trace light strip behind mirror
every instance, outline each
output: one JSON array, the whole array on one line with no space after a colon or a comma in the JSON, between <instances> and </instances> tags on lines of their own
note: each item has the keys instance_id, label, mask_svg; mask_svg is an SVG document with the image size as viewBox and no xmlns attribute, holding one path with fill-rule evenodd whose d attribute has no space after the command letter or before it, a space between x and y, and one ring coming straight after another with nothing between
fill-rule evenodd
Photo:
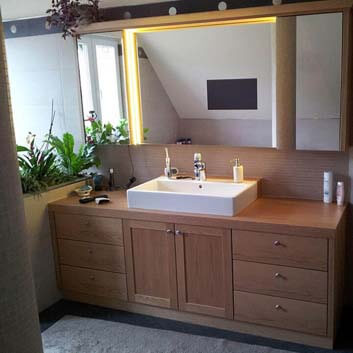
<instances>
[{"instance_id":1,"label":"light strip behind mirror","mask_svg":"<svg viewBox=\"0 0 353 353\"><path fill-rule=\"evenodd\" d=\"M158 26L123 30L123 48L124 56L127 98L129 120L130 138L130 144L142 144L144 140L141 99L138 57L136 34L139 33L153 32L193 28L218 26L241 25L255 24L272 23L276 23L276 17L262 17L264 18L243 19L197 23L163 26Z\"/></svg>"}]
</instances>

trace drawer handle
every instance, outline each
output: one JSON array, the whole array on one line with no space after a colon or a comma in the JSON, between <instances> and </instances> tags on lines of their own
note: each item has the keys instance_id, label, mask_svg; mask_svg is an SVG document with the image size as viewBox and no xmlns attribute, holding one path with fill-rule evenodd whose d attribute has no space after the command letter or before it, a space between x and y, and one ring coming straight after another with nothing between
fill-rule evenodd
<instances>
[{"instance_id":1,"label":"drawer handle","mask_svg":"<svg viewBox=\"0 0 353 353\"><path fill-rule=\"evenodd\" d=\"M275 242L274 240L274 245L276 246L280 246L281 245L280 241L276 240Z\"/></svg>"},{"instance_id":2,"label":"drawer handle","mask_svg":"<svg viewBox=\"0 0 353 353\"><path fill-rule=\"evenodd\" d=\"M168 235L173 233L174 232L170 229L167 229L166 232Z\"/></svg>"},{"instance_id":3,"label":"drawer handle","mask_svg":"<svg viewBox=\"0 0 353 353\"><path fill-rule=\"evenodd\" d=\"M278 273L275 273L275 278L279 278L282 277L280 273L276 272Z\"/></svg>"},{"instance_id":4,"label":"drawer handle","mask_svg":"<svg viewBox=\"0 0 353 353\"><path fill-rule=\"evenodd\" d=\"M275 304L275 309L277 310L281 310L282 309L281 305L277 304L276 306Z\"/></svg>"},{"instance_id":5,"label":"drawer handle","mask_svg":"<svg viewBox=\"0 0 353 353\"><path fill-rule=\"evenodd\" d=\"M178 236L184 235L183 234L180 230L176 230L175 234Z\"/></svg>"}]
</instances>

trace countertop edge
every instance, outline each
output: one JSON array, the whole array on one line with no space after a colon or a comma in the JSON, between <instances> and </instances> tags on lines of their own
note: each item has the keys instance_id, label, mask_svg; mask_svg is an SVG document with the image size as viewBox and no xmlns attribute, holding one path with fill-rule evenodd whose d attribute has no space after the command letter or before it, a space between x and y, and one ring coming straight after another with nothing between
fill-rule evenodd
<instances>
[{"instance_id":1,"label":"countertop edge","mask_svg":"<svg viewBox=\"0 0 353 353\"><path fill-rule=\"evenodd\" d=\"M68 203L71 199L75 201L79 199L71 197L59 200L48 204L48 210L52 212L69 213L81 215L108 217L114 217L128 219L176 223L214 227L228 228L238 230L258 231L266 233L279 233L283 234L304 236L318 238L333 238L347 211L347 205L340 207L341 214L337 222L334 226L325 225L325 226L313 224L295 224L292 222L287 222L275 220L270 220L253 217L236 216L232 217L172 212L137 209L129 209L125 206L121 207L112 208L87 205ZM269 199L261 198L260 201L267 200L277 201L275 199ZM122 193L120 201L124 201L124 196ZM280 201L286 201L286 199L277 199ZM250 208L256 201L251 205L247 207ZM287 201L294 201L289 199Z\"/></svg>"}]
</instances>

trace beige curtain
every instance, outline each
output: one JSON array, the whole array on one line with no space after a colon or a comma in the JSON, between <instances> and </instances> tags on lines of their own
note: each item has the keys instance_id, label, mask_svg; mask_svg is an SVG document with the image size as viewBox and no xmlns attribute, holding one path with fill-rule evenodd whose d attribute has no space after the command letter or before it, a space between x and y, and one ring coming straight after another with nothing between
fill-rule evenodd
<instances>
[{"instance_id":1,"label":"beige curtain","mask_svg":"<svg viewBox=\"0 0 353 353\"><path fill-rule=\"evenodd\" d=\"M27 241L23 200L18 172L18 168L8 83L4 37L1 14L0 12L0 352L7 353L39 353L43 352L40 333L31 267L27 245Z\"/></svg>"}]
</instances>

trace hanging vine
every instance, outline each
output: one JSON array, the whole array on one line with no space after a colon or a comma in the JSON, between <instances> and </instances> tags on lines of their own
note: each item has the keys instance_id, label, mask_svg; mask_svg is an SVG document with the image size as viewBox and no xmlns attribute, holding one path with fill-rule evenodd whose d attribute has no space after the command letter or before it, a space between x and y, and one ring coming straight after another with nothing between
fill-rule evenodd
<instances>
[{"instance_id":1,"label":"hanging vine","mask_svg":"<svg viewBox=\"0 0 353 353\"><path fill-rule=\"evenodd\" d=\"M95 22L100 21L101 19L99 11L99 0L86 0L84 4L79 0L52 0L52 5L50 9L48 9L46 13L50 16L47 17L47 22L49 26L61 26L63 31L63 37L65 40L67 36L76 36L77 34L76 29L81 25L86 25Z\"/></svg>"}]
</instances>

